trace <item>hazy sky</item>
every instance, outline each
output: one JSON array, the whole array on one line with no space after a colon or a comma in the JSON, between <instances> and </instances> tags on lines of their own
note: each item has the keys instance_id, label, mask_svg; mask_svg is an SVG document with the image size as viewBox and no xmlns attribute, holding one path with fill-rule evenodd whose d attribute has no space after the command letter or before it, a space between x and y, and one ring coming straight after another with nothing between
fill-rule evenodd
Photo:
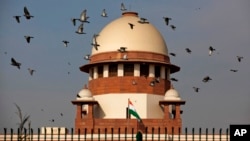
<instances>
[{"instance_id":1,"label":"hazy sky","mask_svg":"<svg viewBox=\"0 0 250 141\"><path fill-rule=\"evenodd\" d=\"M88 62L82 58L87 54L91 53L91 43L93 34L98 33L108 23L121 16L120 5L122 1L127 9L138 12L139 16L147 18L161 33L164 37L169 51L176 53L176 57L170 56L172 63L181 67L181 71L171 75L180 81L172 83L184 101L186 99L186 105L182 106L183 114L183 127L222 128L228 128L230 124L250 124L250 54L250 0L160 0L154 1L136 0L127 0L121 1L115 0L96 1L78 0L71 1L67 0L1 0L0 5L0 114L0 132L5 127L17 128L18 116L14 113L17 111L13 103L17 103L21 108L24 114L30 115L32 127L37 128L43 126L53 126L74 127L75 107L71 102L84 84L88 84L88 74L81 72L78 68ZM70 18L78 18L85 8L91 22L83 27L87 35L79 35L75 33L79 23L75 27L71 22ZM165 25L162 16L172 17L170 24L177 26L175 31ZM22 16L24 5L34 17L28 21ZM22 63L20 70L10 64L11 57ZM211 56L207 55L209 46L213 46L217 51ZM29 45L25 42L24 35L34 36ZM202 80L208 74L213 80L204 84ZM105 8L109 18L100 17L103 8ZM12 16L22 15L19 25ZM32 68L36 70L33 76L29 75L27 68ZM64 47L62 40L69 40L69 47ZM199 94L193 91L193 86L201 88ZM244 56L242 62L238 62L236 56ZM193 53L187 54L184 48L190 48ZM237 69L239 72L231 72L230 69ZM50 123L50 119L55 119L54 123ZM63 118L59 114L63 112Z\"/></svg>"}]
</instances>

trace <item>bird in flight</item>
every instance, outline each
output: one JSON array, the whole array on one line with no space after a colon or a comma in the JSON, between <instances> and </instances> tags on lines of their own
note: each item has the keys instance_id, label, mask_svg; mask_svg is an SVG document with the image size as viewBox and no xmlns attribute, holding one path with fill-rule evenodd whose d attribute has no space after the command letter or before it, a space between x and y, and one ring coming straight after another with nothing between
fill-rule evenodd
<instances>
[{"instance_id":1,"label":"bird in flight","mask_svg":"<svg viewBox=\"0 0 250 141\"><path fill-rule=\"evenodd\" d=\"M97 38L99 35L98 34L94 34L93 37L93 43L92 41L91 45L94 46L95 50L98 50L98 46L100 46L97 42Z\"/></svg>"},{"instance_id":2,"label":"bird in flight","mask_svg":"<svg viewBox=\"0 0 250 141\"><path fill-rule=\"evenodd\" d=\"M166 25L168 25L170 20L172 19L168 17L163 17L164 20Z\"/></svg>"},{"instance_id":3,"label":"bird in flight","mask_svg":"<svg viewBox=\"0 0 250 141\"><path fill-rule=\"evenodd\" d=\"M83 22L89 23L91 22L87 21L89 17L87 15L87 10L86 9L84 10L83 11L80 16L80 21Z\"/></svg>"},{"instance_id":4,"label":"bird in flight","mask_svg":"<svg viewBox=\"0 0 250 141\"><path fill-rule=\"evenodd\" d=\"M81 19L71 18L72 23L75 27L76 23L76 21Z\"/></svg>"},{"instance_id":5,"label":"bird in flight","mask_svg":"<svg viewBox=\"0 0 250 141\"><path fill-rule=\"evenodd\" d=\"M34 69L28 68L28 70L31 76L32 76L35 71Z\"/></svg>"},{"instance_id":6,"label":"bird in flight","mask_svg":"<svg viewBox=\"0 0 250 141\"><path fill-rule=\"evenodd\" d=\"M128 23L131 29L133 29L134 25L135 24L129 23Z\"/></svg>"},{"instance_id":7,"label":"bird in flight","mask_svg":"<svg viewBox=\"0 0 250 141\"><path fill-rule=\"evenodd\" d=\"M101 16L104 17L108 17L105 9L103 9Z\"/></svg>"},{"instance_id":8,"label":"bird in flight","mask_svg":"<svg viewBox=\"0 0 250 141\"><path fill-rule=\"evenodd\" d=\"M24 36L28 44L29 43L30 43L31 38L35 38L31 36Z\"/></svg>"},{"instance_id":9,"label":"bird in flight","mask_svg":"<svg viewBox=\"0 0 250 141\"><path fill-rule=\"evenodd\" d=\"M121 2L121 6L120 10L122 11L126 11L128 9L126 9L124 4L122 3Z\"/></svg>"},{"instance_id":10,"label":"bird in flight","mask_svg":"<svg viewBox=\"0 0 250 141\"><path fill-rule=\"evenodd\" d=\"M240 61L244 58L241 56L237 56L237 57L238 62L242 62Z\"/></svg>"},{"instance_id":11,"label":"bird in flight","mask_svg":"<svg viewBox=\"0 0 250 141\"><path fill-rule=\"evenodd\" d=\"M90 55L88 54L84 56L85 61L86 60L90 60Z\"/></svg>"},{"instance_id":12,"label":"bird in flight","mask_svg":"<svg viewBox=\"0 0 250 141\"><path fill-rule=\"evenodd\" d=\"M171 55L175 57L177 55L174 53L168 53Z\"/></svg>"},{"instance_id":13,"label":"bird in flight","mask_svg":"<svg viewBox=\"0 0 250 141\"><path fill-rule=\"evenodd\" d=\"M174 78L169 79L176 82L178 81L178 79Z\"/></svg>"},{"instance_id":14,"label":"bird in flight","mask_svg":"<svg viewBox=\"0 0 250 141\"><path fill-rule=\"evenodd\" d=\"M205 76L207 77L204 77L202 81L205 83L211 80L212 80L209 76Z\"/></svg>"},{"instance_id":15,"label":"bird in flight","mask_svg":"<svg viewBox=\"0 0 250 141\"><path fill-rule=\"evenodd\" d=\"M22 16L12 16L16 19L17 23L20 23L20 17Z\"/></svg>"},{"instance_id":16,"label":"bird in flight","mask_svg":"<svg viewBox=\"0 0 250 141\"><path fill-rule=\"evenodd\" d=\"M239 71L235 69L230 69L230 71L235 72Z\"/></svg>"},{"instance_id":17,"label":"bird in flight","mask_svg":"<svg viewBox=\"0 0 250 141\"><path fill-rule=\"evenodd\" d=\"M191 54L192 51L188 48L185 49L187 53Z\"/></svg>"},{"instance_id":18,"label":"bird in flight","mask_svg":"<svg viewBox=\"0 0 250 141\"><path fill-rule=\"evenodd\" d=\"M176 26L172 25L169 26L174 30L176 29Z\"/></svg>"},{"instance_id":19,"label":"bird in flight","mask_svg":"<svg viewBox=\"0 0 250 141\"><path fill-rule=\"evenodd\" d=\"M11 65L14 66L15 66L19 69L20 69L21 63L17 62L14 58L11 58Z\"/></svg>"},{"instance_id":20,"label":"bird in flight","mask_svg":"<svg viewBox=\"0 0 250 141\"><path fill-rule=\"evenodd\" d=\"M77 31L75 32L78 34L87 34L83 32L84 27L83 29L83 24L84 23L80 24Z\"/></svg>"},{"instance_id":21,"label":"bird in flight","mask_svg":"<svg viewBox=\"0 0 250 141\"><path fill-rule=\"evenodd\" d=\"M209 55L210 57L215 50L211 45L209 48Z\"/></svg>"},{"instance_id":22,"label":"bird in flight","mask_svg":"<svg viewBox=\"0 0 250 141\"><path fill-rule=\"evenodd\" d=\"M30 20L28 19L35 17L31 15L30 14L26 6L24 8L24 15L26 18L26 19Z\"/></svg>"},{"instance_id":23,"label":"bird in flight","mask_svg":"<svg viewBox=\"0 0 250 141\"><path fill-rule=\"evenodd\" d=\"M64 40L61 42L63 42L65 47L69 47L68 46L69 41Z\"/></svg>"},{"instance_id":24,"label":"bird in flight","mask_svg":"<svg viewBox=\"0 0 250 141\"><path fill-rule=\"evenodd\" d=\"M201 89L197 87L193 87L193 88L195 92L199 92L199 89Z\"/></svg>"}]
</instances>

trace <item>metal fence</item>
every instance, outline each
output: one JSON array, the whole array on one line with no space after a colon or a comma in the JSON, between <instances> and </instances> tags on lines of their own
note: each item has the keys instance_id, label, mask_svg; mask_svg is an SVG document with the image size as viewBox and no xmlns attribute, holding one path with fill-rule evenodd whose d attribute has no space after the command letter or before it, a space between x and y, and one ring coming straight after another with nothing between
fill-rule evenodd
<instances>
[{"instance_id":1,"label":"metal fence","mask_svg":"<svg viewBox=\"0 0 250 141\"><path fill-rule=\"evenodd\" d=\"M119 131L127 131L127 129L120 130L118 127L118 132L105 132L108 130L114 131L113 128L109 129L105 128L104 132L100 129L96 129L96 132L92 129L89 133L86 129L82 129L86 132L80 134L80 129L75 131L73 128L69 129L55 128L47 128L41 130L39 127L35 133L33 129L24 129L22 132L18 129L16 130L4 128L4 133L0 133L0 141L58 141L135 141L139 140L148 141L230 141L229 134L229 129L223 130L222 129L216 130L214 128L211 130L207 129L203 130L200 127L197 131L193 128L189 131L186 127L181 133L181 129L177 134L167 134L169 133L167 128L164 129L160 128L156 128L146 129L144 133L141 134L141 137L139 137L140 133L132 129L132 133L123 132ZM172 127L170 130L174 131Z\"/></svg>"}]
</instances>

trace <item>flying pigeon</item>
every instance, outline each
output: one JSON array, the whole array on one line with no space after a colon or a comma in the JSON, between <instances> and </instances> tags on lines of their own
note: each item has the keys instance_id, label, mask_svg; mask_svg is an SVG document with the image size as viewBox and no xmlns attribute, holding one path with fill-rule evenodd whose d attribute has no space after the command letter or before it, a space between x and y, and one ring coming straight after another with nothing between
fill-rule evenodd
<instances>
[{"instance_id":1,"label":"flying pigeon","mask_svg":"<svg viewBox=\"0 0 250 141\"><path fill-rule=\"evenodd\" d=\"M230 71L235 72L239 71L235 69L230 69Z\"/></svg>"},{"instance_id":2,"label":"flying pigeon","mask_svg":"<svg viewBox=\"0 0 250 141\"><path fill-rule=\"evenodd\" d=\"M55 122L55 121L56 120L52 119L48 121Z\"/></svg>"},{"instance_id":3,"label":"flying pigeon","mask_svg":"<svg viewBox=\"0 0 250 141\"><path fill-rule=\"evenodd\" d=\"M89 55L85 55L84 58L86 60L90 60L90 55L88 54Z\"/></svg>"},{"instance_id":4,"label":"flying pigeon","mask_svg":"<svg viewBox=\"0 0 250 141\"><path fill-rule=\"evenodd\" d=\"M121 6L120 10L122 11L126 11L128 9L126 9L124 4L122 3L121 2Z\"/></svg>"},{"instance_id":5,"label":"flying pigeon","mask_svg":"<svg viewBox=\"0 0 250 141\"><path fill-rule=\"evenodd\" d=\"M26 6L24 8L24 15L26 18L27 19L33 18L35 16L31 16Z\"/></svg>"},{"instance_id":6,"label":"flying pigeon","mask_svg":"<svg viewBox=\"0 0 250 141\"><path fill-rule=\"evenodd\" d=\"M212 80L209 76L205 76L207 77L204 77L202 81L205 83L211 80Z\"/></svg>"},{"instance_id":7,"label":"flying pigeon","mask_svg":"<svg viewBox=\"0 0 250 141\"><path fill-rule=\"evenodd\" d=\"M28 68L28 70L31 76L32 76L35 71L34 69Z\"/></svg>"},{"instance_id":8,"label":"flying pigeon","mask_svg":"<svg viewBox=\"0 0 250 141\"><path fill-rule=\"evenodd\" d=\"M172 19L168 17L163 17L164 20L166 25L168 25L170 20Z\"/></svg>"},{"instance_id":9,"label":"flying pigeon","mask_svg":"<svg viewBox=\"0 0 250 141\"><path fill-rule=\"evenodd\" d=\"M85 22L89 23L90 22L86 20L90 17L87 16L87 10L86 9L84 10L83 11L80 16L80 20L81 22Z\"/></svg>"},{"instance_id":10,"label":"flying pigeon","mask_svg":"<svg viewBox=\"0 0 250 141\"><path fill-rule=\"evenodd\" d=\"M19 69L20 69L21 63L17 62L14 58L11 58L11 65L15 66Z\"/></svg>"},{"instance_id":11,"label":"flying pigeon","mask_svg":"<svg viewBox=\"0 0 250 141\"><path fill-rule=\"evenodd\" d=\"M209 55L210 57L215 50L211 45L209 48Z\"/></svg>"},{"instance_id":12,"label":"flying pigeon","mask_svg":"<svg viewBox=\"0 0 250 141\"><path fill-rule=\"evenodd\" d=\"M170 53L170 55L175 56L177 55L174 53Z\"/></svg>"},{"instance_id":13,"label":"flying pigeon","mask_svg":"<svg viewBox=\"0 0 250 141\"><path fill-rule=\"evenodd\" d=\"M103 9L101 16L104 17L108 17L105 9Z\"/></svg>"},{"instance_id":14,"label":"flying pigeon","mask_svg":"<svg viewBox=\"0 0 250 141\"><path fill-rule=\"evenodd\" d=\"M24 36L28 44L29 43L30 43L31 38L35 38L31 36Z\"/></svg>"},{"instance_id":15,"label":"flying pigeon","mask_svg":"<svg viewBox=\"0 0 250 141\"><path fill-rule=\"evenodd\" d=\"M145 18L140 18L140 20L138 22L142 24L147 23L150 23L146 21L148 20Z\"/></svg>"},{"instance_id":16,"label":"flying pigeon","mask_svg":"<svg viewBox=\"0 0 250 141\"><path fill-rule=\"evenodd\" d=\"M75 32L78 34L87 34L83 32L84 27L83 29L83 24L84 23L80 24L77 31Z\"/></svg>"},{"instance_id":17,"label":"flying pigeon","mask_svg":"<svg viewBox=\"0 0 250 141\"><path fill-rule=\"evenodd\" d=\"M178 82L177 81L179 80L175 78L171 78L170 80Z\"/></svg>"},{"instance_id":18,"label":"flying pigeon","mask_svg":"<svg viewBox=\"0 0 250 141\"><path fill-rule=\"evenodd\" d=\"M131 29L133 29L134 25L135 24L129 23L128 23Z\"/></svg>"},{"instance_id":19,"label":"flying pigeon","mask_svg":"<svg viewBox=\"0 0 250 141\"><path fill-rule=\"evenodd\" d=\"M16 19L17 23L20 23L20 17L22 16L12 16Z\"/></svg>"},{"instance_id":20,"label":"flying pigeon","mask_svg":"<svg viewBox=\"0 0 250 141\"><path fill-rule=\"evenodd\" d=\"M68 46L69 41L64 40L61 42L63 42L65 47L69 47Z\"/></svg>"},{"instance_id":21,"label":"flying pigeon","mask_svg":"<svg viewBox=\"0 0 250 141\"><path fill-rule=\"evenodd\" d=\"M120 49L118 49L118 51L124 53L122 52L126 52L126 47L120 47Z\"/></svg>"},{"instance_id":22,"label":"flying pigeon","mask_svg":"<svg viewBox=\"0 0 250 141\"><path fill-rule=\"evenodd\" d=\"M195 92L199 92L199 89L201 89L197 87L193 87L193 88Z\"/></svg>"},{"instance_id":23,"label":"flying pigeon","mask_svg":"<svg viewBox=\"0 0 250 141\"><path fill-rule=\"evenodd\" d=\"M98 46L100 46L97 42L97 40L96 40L99 35L98 34L94 34L93 37L93 42L91 43L92 47L93 45L95 49L98 50Z\"/></svg>"},{"instance_id":24,"label":"flying pigeon","mask_svg":"<svg viewBox=\"0 0 250 141\"><path fill-rule=\"evenodd\" d=\"M60 116L63 116L63 113L60 113Z\"/></svg>"},{"instance_id":25,"label":"flying pigeon","mask_svg":"<svg viewBox=\"0 0 250 141\"><path fill-rule=\"evenodd\" d=\"M242 56L237 56L238 61L239 61L240 63L243 58Z\"/></svg>"},{"instance_id":26,"label":"flying pigeon","mask_svg":"<svg viewBox=\"0 0 250 141\"><path fill-rule=\"evenodd\" d=\"M76 25L76 21L81 19L72 18L71 20L74 26Z\"/></svg>"},{"instance_id":27,"label":"flying pigeon","mask_svg":"<svg viewBox=\"0 0 250 141\"><path fill-rule=\"evenodd\" d=\"M169 26L174 30L176 29L176 26L172 25Z\"/></svg>"},{"instance_id":28,"label":"flying pigeon","mask_svg":"<svg viewBox=\"0 0 250 141\"><path fill-rule=\"evenodd\" d=\"M192 51L188 48L185 49L187 53L191 54Z\"/></svg>"}]
</instances>

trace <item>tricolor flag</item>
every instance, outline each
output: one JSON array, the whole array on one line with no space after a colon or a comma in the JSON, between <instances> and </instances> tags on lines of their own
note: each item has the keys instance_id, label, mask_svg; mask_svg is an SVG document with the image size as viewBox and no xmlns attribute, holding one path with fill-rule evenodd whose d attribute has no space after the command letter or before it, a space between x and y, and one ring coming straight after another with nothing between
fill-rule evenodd
<instances>
[{"instance_id":1,"label":"tricolor flag","mask_svg":"<svg viewBox=\"0 0 250 141\"><path fill-rule=\"evenodd\" d=\"M139 115L136 111L134 106L130 100L128 98L128 113L134 115L132 116L136 117L138 121L141 121L141 119Z\"/></svg>"}]
</instances>

